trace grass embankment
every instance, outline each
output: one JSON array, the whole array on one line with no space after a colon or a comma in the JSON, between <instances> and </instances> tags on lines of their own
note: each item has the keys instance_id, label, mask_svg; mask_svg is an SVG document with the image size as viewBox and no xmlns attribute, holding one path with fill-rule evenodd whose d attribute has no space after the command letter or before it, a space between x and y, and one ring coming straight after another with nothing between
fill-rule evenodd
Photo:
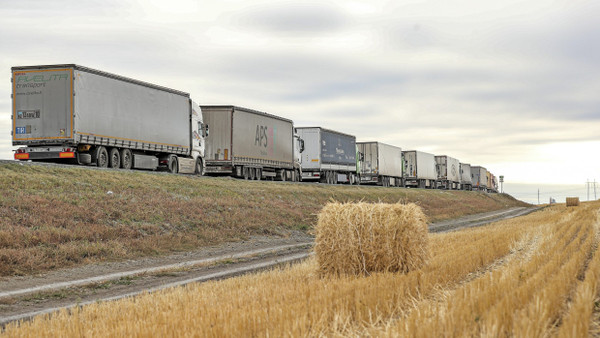
<instances>
[{"instance_id":1,"label":"grass embankment","mask_svg":"<svg viewBox=\"0 0 600 338\"><path fill-rule=\"evenodd\" d=\"M597 324L600 263L600 201L571 208L559 205L520 218L503 221L484 227L439 234L430 234L431 259L423 269L406 273L376 273L369 276L321 276L314 258L301 264L262 273L157 292L115 302L99 303L50 316L46 315L20 325L12 324L6 330L7 336L253 336L357 336L428 337L451 336L582 337L592 333Z\"/></svg>"},{"instance_id":2,"label":"grass embankment","mask_svg":"<svg viewBox=\"0 0 600 338\"><path fill-rule=\"evenodd\" d=\"M246 239L253 235L279 235L293 229L309 231L316 221L316 215L325 203L331 200L350 201L415 202L421 206L430 220L439 220L515 206L524 204L506 195L469 192L453 192L366 187L245 181L226 178L203 178L191 176L159 174L136 171L131 172L9 164L0 166L0 276L28 274L104 260L118 260L185 250L223 242Z\"/></svg>"}]
</instances>

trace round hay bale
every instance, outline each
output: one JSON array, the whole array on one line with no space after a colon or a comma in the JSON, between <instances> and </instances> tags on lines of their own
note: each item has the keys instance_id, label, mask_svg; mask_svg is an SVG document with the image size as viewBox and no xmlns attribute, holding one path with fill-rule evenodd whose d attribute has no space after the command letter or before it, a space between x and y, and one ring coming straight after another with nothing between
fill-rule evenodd
<instances>
[{"instance_id":1,"label":"round hay bale","mask_svg":"<svg viewBox=\"0 0 600 338\"><path fill-rule=\"evenodd\" d=\"M414 204L356 203L342 203L334 202L326 205L319 214L316 228L315 251L320 273L338 275L368 275L374 272L401 272L405 273L423 267L428 257L428 229L425 216L420 207Z\"/></svg>"}]
</instances>

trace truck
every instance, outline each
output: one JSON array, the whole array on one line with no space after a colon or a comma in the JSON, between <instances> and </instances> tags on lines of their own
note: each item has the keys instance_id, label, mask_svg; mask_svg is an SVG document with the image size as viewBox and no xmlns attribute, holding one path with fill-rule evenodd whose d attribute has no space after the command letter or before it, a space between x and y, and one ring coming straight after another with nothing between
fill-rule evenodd
<instances>
[{"instance_id":1,"label":"truck","mask_svg":"<svg viewBox=\"0 0 600 338\"><path fill-rule=\"evenodd\" d=\"M298 181L301 177L301 171L299 154L302 150L303 143L294 132L294 126L291 120L264 112L232 105L202 105L201 108L206 122L212 130L206 139L206 173L233 176L239 178L254 180L268 179L286 181Z\"/></svg>"},{"instance_id":2,"label":"truck","mask_svg":"<svg viewBox=\"0 0 600 338\"><path fill-rule=\"evenodd\" d=\"M359 154L360 169L359 174L361 184L375 184L387 187L394 186L398 187L403 186L402 181L402 148L379 142L356 142Z\"/></svg>"},{"instance_id":3,"label":"truck","mask_svg":"<svg viewBox=\"0 0 600 338\"><path fill-rule=\"evenodd\" d=\"M460 174L460 163L458 159L445 155L439 155L435 156L437 176L437 188L442 189L451 190L455 190L460 188L460 183L461 179Z\"/></svg>"},{"instance_id":4,"label":"truck","mask_svg":"<svg viewBox=\"0 0 600 338\"><path fill-rule=\"evenodd\" d=\"M487 169L483 167L479 166L473 166L471 167L472 189L474 190L483 191L487 191Z\"/></svg>"},{"instance_id":5,"label":"truck","mask_svg":"<svg viewBox=\"0 0 600 338\"><path fill-rule=\"evenodd\" d=\"M471 192L472 188L471 165L466 163L460 163L460 168L461 186L461 190L467 190Z\"/></svg>"},{"instance_id":6,"label":"truck","mask_svg":"<svg viewBox=\"0 0 600 338\"><path fill-rule=\"evenodd\" d=\"M496 193L497 191L497 180L495 175L494 175L489 171L488 170L487 177L488 181L487 182L487 191L492 193Z\"/></svg>"},{"instance_id":7,"label":"truck","mask_svg":"<svg viewBox=\"0 0 600 338\"><path fill-rule=\"evenodd\" d=\"M300 139L304 141L304 150L301 157L302 180L311 181L317 180L322 183L335 184L340 183L359 184L357 169L357 155L356 138L355 136L320 127L298 127L296 129Z\"/></svg>"},{"instance_id":8,"label":"truck","mask_svg":"<svg viewBox=\"0 0 600 338\"><path fill-rule=\"evenodd\" d=\"M437 178L436 163L434 155L429 153L413 150L408 151L403 151L403 159L404 157L403 167L404 183L405 187L428 188L435 188Z\"/></svg>"},{"instance_id":9,"label":"truck","mask_svg":"<svg viewBox=\"0 0 600 338\"><path fill-rule=\"evenodd\" d=\"M12 146L25 146L15 150L14 159L19 160L65 162L102 167L129 169L133 168L155 170L159 168L174 172L203 174L205 168L204 157L205 137L208 133L208 126L204 124L200 108L190 97L188 93L73 64L12 67Z\"/></svg>"}]
</instances>

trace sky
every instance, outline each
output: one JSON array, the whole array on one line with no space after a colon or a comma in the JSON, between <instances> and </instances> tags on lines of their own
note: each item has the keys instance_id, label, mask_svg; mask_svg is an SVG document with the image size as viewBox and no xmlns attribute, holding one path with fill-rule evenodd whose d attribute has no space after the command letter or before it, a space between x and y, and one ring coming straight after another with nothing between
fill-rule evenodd
<instances>
[{"instance_id":1,"label":"sky","mask_svg":"<svg viewBox=\"0 0 600 338\"><path fill-rule=\"evenodd\" d=\"M557 1L469 1L465 0L433 1L295 1L91 0L32 0L0 1L0 159L11 159L11 66L73 63L188 92L198 104L231 104L259 110L292 119L297 126L320 126L356 135L358 141L379 141L399 146L406 150L415 149L457 158L462 162L483 166L510 184L560 184L580 186L585 193L585 180L600 180L600 19L600 1Z\"/></svg>"}]
</instances>

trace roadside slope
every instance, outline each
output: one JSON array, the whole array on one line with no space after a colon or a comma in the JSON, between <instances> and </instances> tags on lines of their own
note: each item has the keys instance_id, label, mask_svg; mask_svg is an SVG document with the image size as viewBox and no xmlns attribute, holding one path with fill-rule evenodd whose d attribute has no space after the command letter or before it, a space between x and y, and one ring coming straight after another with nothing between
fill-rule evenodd
<instances>
[{"instance_id":1,"label":"roadside slope","mask_svg":"<svg viewBox=\"0 0 600 338\"><path fill-rule=\"evenodd\" d=\"M101 261L113 261L192 250L205 246L247 239L253 236L286 236L295 231L309 232L321 207L329 200L352 201L413 202L419 204L433 222L466 215L527 205L507 195L470 192L347 186L246 181L224 178L210 178L135 171L107 170L91 170L79 167L69 168L23 164L0 164L0 276L25 275Z\"/></svg>"}]
</instances>

